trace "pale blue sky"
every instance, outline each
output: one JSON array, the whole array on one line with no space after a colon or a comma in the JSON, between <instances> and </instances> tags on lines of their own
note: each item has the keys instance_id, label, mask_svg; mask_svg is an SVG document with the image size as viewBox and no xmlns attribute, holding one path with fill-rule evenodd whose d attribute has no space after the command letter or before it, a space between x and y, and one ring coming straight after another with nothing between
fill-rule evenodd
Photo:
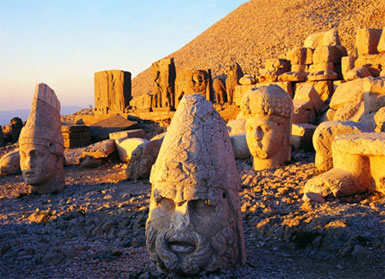
<instances>
[{"instance_id":1,"label":"pale blue sky","mask_svg":"<svg viewBox=\"0 0 385 279\"><path fill-rule=\"evenodd\" d=\"M63 106L76 105L85 106L94 105L93 72L109 69L121 69L129 71L134 76L149 67L151 63L179 49L247 0L196 0L190 1L178 0L80 0L0 0L0 110L24 109L30 107L35 84L45 82L55 90Z\"/></svg>"}]
</instances>

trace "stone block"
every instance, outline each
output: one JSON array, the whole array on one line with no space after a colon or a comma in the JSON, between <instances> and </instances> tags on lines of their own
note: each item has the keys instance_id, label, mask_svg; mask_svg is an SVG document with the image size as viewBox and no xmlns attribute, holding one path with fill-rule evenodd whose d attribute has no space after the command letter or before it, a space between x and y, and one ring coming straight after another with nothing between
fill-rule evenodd
<instances>
[{"instance_id":1,"label":"stone block","mask_svg":"<svg viewBox=\"0 0 385 279\"><path fill-rule=\"evenodd\" d=\"M346 81L346 76L345 78L346 73L353 69L354 67L354 63L356 59L356 57L354 56L345 56L341 58L341 69L343 77Z\"/></svg>"},{"instance_id":2,"label":"stone block","mask_svg":"<svg viewBox=\"0 0 385 279\"><path fill-rule=\"evenodd\" d=\"M135 129L133 130L128 130L120 131L112 133L109 134L109 139L129 138L146 138L146 134L144 130L142 129Z\"/></svg>"},{"instance_id":3,"label":"stone block","mask_svg":"<svg viewBox=\"0 0 385 279\"><path fill-rule=\"evenodd\" d=\"M107 140L101 141L91 145L87 146L84 150L81 155L81 158L90 157L97 159L107 158L110 155L115 151L116 151L115 142L114 140L109 139Z\"/></svg>"},{"instance_id":4,"label":"stone block","mask_svg":"<svg viewBox=\"0 0 385 279\"><path fill-rule=\"evenodd\" d=\"M310 124L299 123L295 124L292 124L292 147L295 149L303 149L308 151L313 149L312 139L314 132L317 127L317 126Z\"/></svg>"},{"instance_id":5,"label":"stone block","mask_svg":"<svg viewBox=\"0 0 385 279\"><path fill-rule=\"evenodd\" d=\"M326 81L316 81L310 82L316 90L318 93L322 101L324 102L328 99L333 95L334 91L333 81L329 80L324 80Z\"/></svg>"},{"instance_id":6,"label":"stone block","mask_svg":"<svg viewBox=\"0 0 385 279\"><path fill-rule=\"evenodd\" d=\"M376 112L374 116L374 120L376 124L375 132L385 132L385 107L382 107Z\"/></svg>"},{"instance_id":7,"label":"stone block","mask_svg":"<svg viewBox=\"0 0 385 279\"><path fill-rule=\"evenodd\" d=\"M325 71L321 70L323 71L314 72L310 73L307 78L308 78L309 81L319 81L330 80L334 80L338 79L338 75L336 72L332 71Z\"/></svg>"},{"instance_id":8,"label":"stone block","mask_svg":"<svg viewBox=\"0 0 385 279\"><path fill-rule=\"evenodd\" d=\"M374 77L375 76L379 76L381 70L385 68L385 53L381 53L379 54L361 55L357 57L357 58L354 63L355 68L356 67L360 67L364 66L367 67Z\"/></svg>"},{"instance_id":9,"label":"stone block","mask_svg":"<svg viewBox=\"0 0 385 279\"><path fill-rule=\"evenodd\" d=\"M321 99L318 93L315 89L311 83L300 83L296 88L296 89L293 101L294 100L309 101L309 99L312 103L316 112L321 113L324 108L324 103Z\"/></svg>"},{"instance_id":10,"label":"stone block","mask_svg":"<svg viewBox=\"0 0 385 279\"><path fill-rule=\"evenodd\" d=\"M134 152L139 152L134 150L140 149L139 153L143 152L145 145L149 142L147 139L139 138L119 138L115 140L116 146L120 160L123 162L130 162L132 156Z\"/></svg>"},{"instance_id":11,"label":"stone block","mask_svg":"<svg viewBox=\"0 0 385 279\"><path fill-rule=\"evenodd\" d=\"M367 28L357 29L356 35L355 46L357 50L358 56L362 55L373 54L378 54L377 47L382 33L382 29Z\"/></svg>"},{"instance_id":12,"label":"stone block","mask_svg":"<svg viewBox=\"0 0 385 279\"><path fill-rule=\"evenodd\" d=\"M239 134L230 136L230 138L232 145L234 153L234 157L237 159L245 159L250 157L251 156L247 143L246 139L246 135L244 132L243 134Z\"/></svg>"},{"instance_id":13,"label":"stone block","mask_svg":"<svg viewBox=\"0 0 385 279\"><path fill-rule=\"evenodd\" d=\"M290 64L289 60L277 58L273 58L271 59L267 59L265 62L265 67L267 71L272 72L277 72L278 75L282 73L287 72L290 70Z\"/></svg>"},{"instance_id":14,"label":"stone block","mask_svg":"<svg viewBox=\"0 0 385 279\"><path fill-rule=\"evenodd\" d=\"M283 82L298 82L305 81L308 74L307 72L303 71L296 72L294 71L290 71L292 72L288 72L281 74L283 75L278 76L278 81Z\"/></svg>"},{"instance_id":15,"label":"stone block","mask_svg":"<svg viewBox=\"0 0 385 279\"><path fill-rule=\"evenodd\" d=\"M330 104L329 103L330 108L337 110L340 106L341 107L347 103L354 103L359 102L363 100L364 84L364 79L358 79L356 80L355 80L343 83L337 87L331 99Z\"/></svg>"},{"instance_id":16,"label":"stone block","mask_svg":"<svg viewBox=\"0 0 385 279\"><path fill-rule=\"evenodd\" d=\"M131 157L126 169L126 175L127 179L148 179L150 174L152 165L154 164L156 160L166 132L162 134L156 136L146 143L143 143L143 148L137 148L131 153Z\"/></svg>"},{"instance_id":17,"label":"stone block","mask_svg":"<svg viewBox=\"0 0 385 279\"><path fill-rule=\"evenodd\" d=\"M332 154L331 146L334 139L337 135L355 133L357 134L365 132L371 132L370 128L363 124L351 121L328 121L320 124L316 129L313 136L313 145L316 152L315 163L316 166L319 171L325 171L329 170L333 167Z\"/></svg>"},{"instance_id":18,"label":"stone block","mask_svg":"<svg viewBox=\"0 0 385 279\"><path fill-rule=\"evenodd\" d=\"M153 90L151 94L151 109L161 108L169 110L174 108L174 102L175 98L174 93L174 84L176 77L175 63L173 58L165 58L152 63L151 70L152 74Z\"/></svg>"},{"instance_id":19,"label":"stone block","mask_svg":"<svg viewBox=\"0 0 385 279\"><path fill-rule=\"evenodd\" d=\"M81 147L89 145L91 141L91 134L90 129L88 126L84 125L63 125L62 128L62 134L64 142L64 146L66 149L73 148Z\"/></svg>"},{"instance_id":20,"label":"stone block","mask_svg":"<svg viewBox=\"0 0 385 279\"><path fill-rule=\"evenodd\" d=\"M307 48L312 48L314 49L320 46L330 46L341 45L337 29L335 28L332 29L325 32L314 33L310 35L305 39L303 47Z\"/></svg>"},{"instance_id":21,"label":"stone block","mask_svg":"<svg viewBox=\"0 0 385 279\"><path fill-rule=\"evenodd\" d=\"M300 100L293 100L293 104L294 108L293 112L292 123L314 123L315 121L315 112L313 103L309 99L308 101Z\"/></svg>"},{"instance_id":22,"label":"stone block","mask_svg":"<svg viewBox=\"0 0 385 279\"><path fill-rule=\"evenodd\" d=\"M293 66L294 63L295 64L305 64L306 60L307 49L302 47L296 47L298 48L294 48L288 51L286 55L287 60L289 60Z\"/></svg>"},{"instance_id":23,"label":"stone block","mask_svg":"<svg viewBox=\"0 0 385 279\"><path fill-rule=\"evenodd\" d=\"M94 75L95 104L95 113L123 113L125 108L128 106L132 97L131 92L131 73L126 71L118 70L105 70L107 71L96 72Z\"/></svg>"},{"instance_id":24,"label":"stone block","mask_svg":"<svg viewBox=\"0 0 385 279\"><path fill-rule=\"evenodd\" d=\"M313 64L316 64L330 62L337 64L340 63L342 55L340 48L336 46L320 46L315 49L313 55Z\"/></svg>"},{"instance_id":25,"label":"stone block","mask_svg":"<svg viewBox=\"0 0 385 279\"><path fill-rule=\"evenodd\" d=\"M294 72L306 72L306 65L302 64L292 64L291 67L291 71Z\"/></svg>"},{"instance_id":26,"label":"stone block","mask_svg":"<svg viewBox=\"0 0 385 279\"><path fill-rule=\"evenodd\" d=\"M350 81L355 79L368 77L373 75L371 73L367 67L357 67L359 68L355 68L349 71L344 74L344 78L346 81Z\"/></svg>"},{"instance_id":27,"label":"stone block","mask_svg":"<svg viewBox=\"0 0 385 279\"><path fill-rule=\"evenodd\" d=\"M377 47L377 51L380 53L385 53L385 32L382 32L382 33L379 40Z\"/></svg>"},{"instance_id":28,"label":"stone block","mask_svg":"<svg viewBox=\"0 0 385 279\"><path fill-rule=\"evenodd\" d=\"M253 75L249 74L245 74L244 76L240 78L239 83L242 85L252 85L256 83L256 79Z\"/></svg>"},{"instance_id":29,"label":"stone block","mask_svg":"<svg viewBox=\"0 0 385 279\"><path fill-rule=\"evenodd\" d=\"M335 71L335 67L333 63L334 62L323 62L321 63L313 64L309 66L309 72L312 73L318 72L321 71Z\"/></svg>"}]
</instances>

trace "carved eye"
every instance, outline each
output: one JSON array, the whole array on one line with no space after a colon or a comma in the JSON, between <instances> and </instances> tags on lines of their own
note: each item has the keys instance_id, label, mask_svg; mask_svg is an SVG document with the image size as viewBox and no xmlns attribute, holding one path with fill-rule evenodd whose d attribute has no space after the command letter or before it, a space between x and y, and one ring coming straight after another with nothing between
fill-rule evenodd
<instances>
[{"instance_id":1,"label":"carved eye","mask_svg":"<svg viewBox=\"0 0 385 279\"><path fill-rule=\"evenodd\" d=\"M167 212L175 208L175 205L173 200L166 198L162 198L158 203L159 208L160 208L165 212Z\"/></svg>"},{"instance_id":2,"label":"carved eye","mask_svg":"<svg viewBox=\"0 0 385 279\"><path fill-rule=\"evenodd\" d=\"M211 205L209 200L196 200L191 202L191 207L193 210L195 212L200 216L202 217L209 216L214 212L215 212L215 206Z\"/></svg>"}]
</instances>

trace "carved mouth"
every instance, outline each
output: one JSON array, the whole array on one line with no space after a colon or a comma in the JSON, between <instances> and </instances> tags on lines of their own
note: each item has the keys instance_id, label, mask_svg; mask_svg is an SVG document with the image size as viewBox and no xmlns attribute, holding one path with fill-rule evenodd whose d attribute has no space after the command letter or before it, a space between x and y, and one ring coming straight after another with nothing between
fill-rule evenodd
<instances>
[{"instance_id":1,"label":"carved mouth","mask_svg":"<svg viewBox=\"0 0 385 279\"><path fill-rule=\"evenodd\" d=\"M194 251L195 249L195 244L183 241L171 241L173 242L168 242L168 244L170 248L173 252L180 253L190 253Z\"/></svg>"},{"instance_id":2,"label":"carved mouth","mask_svg":"<svg viewBox=\"0 0 385 279\"><path fill-rule=\"evenodd\" d=\"M194 251L196 247L195 242L191 238L184 234L175 234L173 235L167 239L167 243L170 248L170 250L176 253L190 253Z\"/></svg>"},{"instance_id":3,"label":"carved mouth","mask_svg":"<svg viewBox=\"0 0 385 279\"><path fill-rule=\"evenodd\" d=\"M28 178L36 176L34 175L36 174L32 171L26 171L24 174L25 177Z\"/></svg>"}]
</instances>

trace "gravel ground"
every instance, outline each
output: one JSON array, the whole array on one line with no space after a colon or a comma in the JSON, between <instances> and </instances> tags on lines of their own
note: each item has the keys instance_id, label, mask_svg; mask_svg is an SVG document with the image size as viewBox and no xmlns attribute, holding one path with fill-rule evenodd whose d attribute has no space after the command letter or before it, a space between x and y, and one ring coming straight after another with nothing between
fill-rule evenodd
<instances>
[{"instance_id":1,"label":"gravel ground","mask_svg":"<svg viewBox=\"0 0 385 279\"><path fill-rule=\"evenodd\" d=\"M150 262L145 246L144 230L148 212L149 197L151 186L148 181L124 181L124 163L108 162L95 169L83 169L76 166L65 167L66 187L61 193L37 196L24 194L28 191L23 184L21 175L0 177L0 278L174 278L158 273ZM385 197L377 193L367 193L343 199L327 198L324 204L302 202L302 189L307 180L317 173L313 163L314 154L299 151L293 154L293 163L283 167L256 172L252 171L250 160L237 161L243 184L241 194L247 256L247 264L208 274L198 274L202 278L385 278Z\"/></svg>"}]
</instances>

